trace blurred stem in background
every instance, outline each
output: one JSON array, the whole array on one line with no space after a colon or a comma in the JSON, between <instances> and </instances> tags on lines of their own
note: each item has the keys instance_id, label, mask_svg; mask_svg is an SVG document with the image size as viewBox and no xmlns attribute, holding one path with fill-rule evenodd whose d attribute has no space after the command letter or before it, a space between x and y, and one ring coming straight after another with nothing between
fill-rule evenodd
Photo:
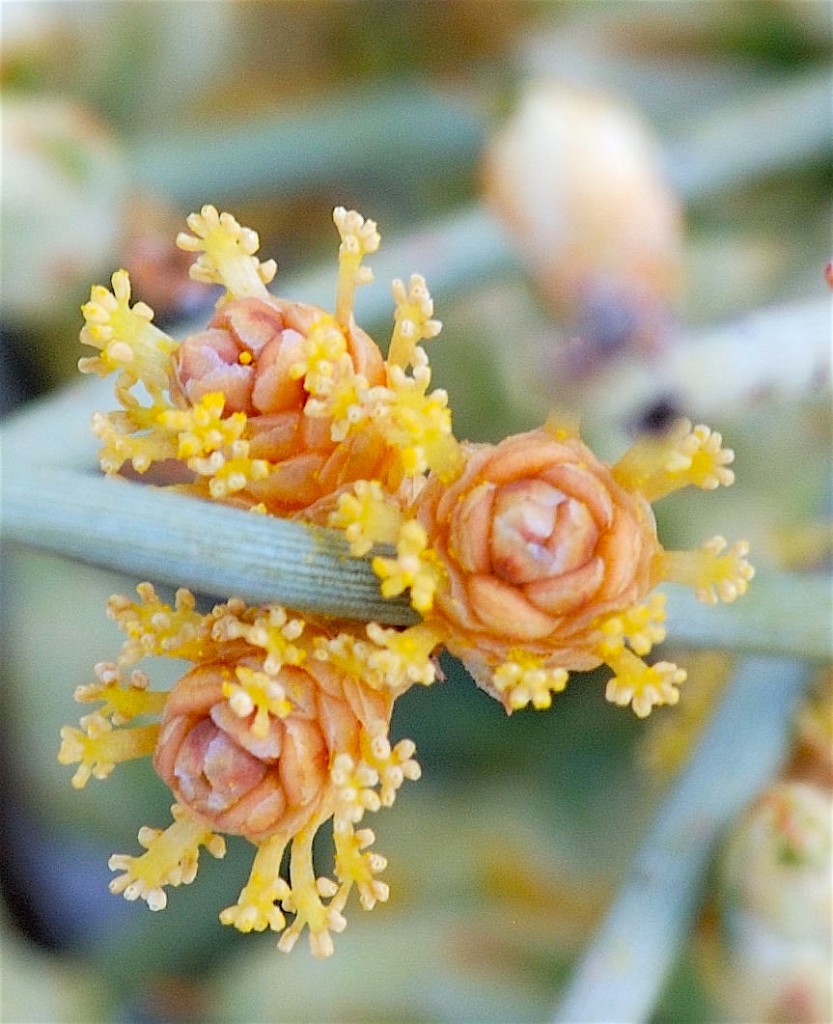
<instances>
[{"instance_id":1,"label":"blurred stem in background","mask_svg":"<svg viewBox=\"0 0 833 1024\"><path fill-rule=\"evenodd\" d=\"M795 708L808 683L808 668L799 661L774 658L748 658L740 664L725 696L646 836L617 897L559 1001L554 1020L558 1024L584 1022L617 1021L641 1024L649 1019L667 975L693 923L713 846L720 834L776 772L783 761Z\"/></svg>"}]
</instances>

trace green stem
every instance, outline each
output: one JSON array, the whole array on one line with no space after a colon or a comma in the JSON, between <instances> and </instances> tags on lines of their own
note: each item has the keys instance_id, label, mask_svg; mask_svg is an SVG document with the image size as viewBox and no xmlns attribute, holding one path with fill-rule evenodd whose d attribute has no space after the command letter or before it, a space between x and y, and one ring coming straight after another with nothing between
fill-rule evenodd
<instances>
[{"instance_id":1,"label":"green stem","mask_svg":"<svg viewBox=\"0 0 833 1024\"><path fill-rule=\"evenodd\" d=\"M263 517L151 487L46 466L30 465L25 471L13 467L3 475L3 536L9 540L150 580L221 596L236 595L252 603L279 602L299 611L399 625L412 624L417 618L405 599L383 600L369 558L351 558L341 533L272 517ZM778 654L825 661L831 650L831 597L828 579L816 574L759 573L746 595L733 604L718 608L701 605L685 588L670 588L668 596L668 636L690 647L723 647L737 652Z\"/></svg>"},{"instance_id":2,"label":"green stem","mask_svg":"<svg viewBox=\"0 0 833 1024\"><path fill-rule=\"evenodd\" d=\"M279 602L297 610L338 617L396 623L416 619L405 602L383 600L369 561L352 558L341 533L250 513L146 486L47 467L32 467L24 474L17 470L3 475L3 534L8 539L81 561L176 586L187 586L208 595L241 597L252 603Z\"/></svg>"},{"instance_id":3,"label":"green stem","mask_svg":"<svg viewBox=\"0 0 833 1024\"><path fill-rule=\"evenodd\" d=\"M808 668L793 660L750 658L741 664L728 691L705 732L698 747L656 818L604 923L582 959L561 999L554 1018L556 1024L610 1021L638 1024L649 1019L667 975L693 925L709 861L720 833L777 771L783 758L795 706L807 683Z\"/></svg>"}]
</instances>

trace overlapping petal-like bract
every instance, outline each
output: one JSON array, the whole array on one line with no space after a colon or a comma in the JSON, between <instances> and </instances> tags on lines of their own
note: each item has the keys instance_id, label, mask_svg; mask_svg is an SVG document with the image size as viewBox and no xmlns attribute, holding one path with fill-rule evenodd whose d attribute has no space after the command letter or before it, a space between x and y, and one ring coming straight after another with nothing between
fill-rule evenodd
<instances>
[{"instance_id":1,"label":"overlapping petal-like bract","mask_svg":"<svg viewBox=\"0 0 833 1024\"><path fill-rule=\"evenodd\" d=\"M269 296L233 299L222 304L207 328L186 338L176 352L172 395L183 405L193 405L208 393L221 392L225 398L224 416L238 411L247 414L247 433L252 457L272 464L267 478L250 483L245 494L255 503L263 502L272 514L287 515L305 508L347 483L375 476L380 458L378 445L371 445L360 431L340 444L332 440L330 419L303 414L308 397L302 377L291 371L304 360L303 344L310 331L332 317L316 307ZM375 342L353 323L343 334L354 371L362 376L371 387L384 381L383 359Z\"/></svg>"},{"instance_id":2,"label":"overlapping petal-like bract","mask_svg":"<svg viewBox=\"0 0 833 1024\"><path fill-rule=\"evenodd\" d=\"M543 658L545 664L583 671L598 666L596 619L639 601L650 589L651 561L659 549L653 513L647 501L617 484L610 472L579 439L542 428L506 439L496 446L471 447L463 474L447 487L432 479L419 498L419 517L448 573L448 586L437 593L434 614L449 626L448 647L474 669L499 665L518 646Z\"/></svg>"},{"instance_id":3,"label":"overlapping petal-like bract","mask_svg":"<svg viewBox=\"0 0 833 1024\"><path fill-rule=\"evenodd\" d=\"M255 841L277 833L290 837L332 811L331 766L336 754L348 754L358 763L362 730L389 721L393 701L387 693L371 690L327 663L312 658L302 667L283 665L276 680L288 698L286 715L268 715L268 727L261 732L251 726L254 713L241 717L224 694L236 677L227 661L197 665L179 681L167 699L153 764L181 803L218 831L243 835Z\"/></svg>"}]
</instances>

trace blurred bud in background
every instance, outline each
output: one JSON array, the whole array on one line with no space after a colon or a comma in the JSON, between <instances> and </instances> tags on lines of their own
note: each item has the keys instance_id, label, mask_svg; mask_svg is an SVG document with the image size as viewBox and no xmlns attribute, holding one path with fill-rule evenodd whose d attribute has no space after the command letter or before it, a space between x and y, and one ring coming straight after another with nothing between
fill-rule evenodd
<instances>
[{"instance_id":1,"label":"blurred bud in background","mask_svg":"<svg viewBox=\"0 0 833 1024\"><path fill-rule=\"evenodd\" d=\"M787 768L788 777L765 790L735 824L717 859L715 897L703 920L699 937L699 959L704 982L727 1020L812 1024L833 1019L833 988L830 970L833 951L833 882L830 871L833 818L831 799L831 675L825 672L800 708L795 725L793 756Z\"/></svg>"},{"instance_id":2,"label":"blurred bud in background","mask_svg":"<svg viewBox=\"0 0 833 1024\"><path fill-rule=\"evenodd\" d=\"M67 304L76 310L90 278L115 260L123 207L127 192L127 172L118 140L98 118L77 102L61 98L30 95L6 95L3 100L2 140L3 160L3 198L0 234L2 241L3 321L14 326L48 323L63 313Z\"/></svg>"},{"instance_id":3,"label":"blurred bud in background","mask_svg":"<svg viewBox=\"0 0 833 1024\"><path fill-rule=\"evenodd\" d=\"M219 288L191 279L189 272L194 256L177 247L174 240L182 222L181 211L158 196L149 193L135 192L125 209L123 242L119 265L128 271L133 289L154 311L156 325L161 325L208 310L221 293Z\"/></svg>"},{"instance_id":4,"label":"blurred bud in background","mask_svg":"<svg viewBox=\"0 0 833 1024\"><path fill-rule=\"evenodd\" d=\"M484 168L484 199L505 225L526 264L544 305L569 333L577 337L568 350L568 368L574 372L590 370L607 357L629 349L646 356L658 351L666 340L681 284L683 226L679 202L663 179L658 147L637 113L610 97L562 84L542 80L528 87L516 111L488 145Z\"/></svg>"},{"instance_id":5,"label":"blurred bud in background","mask_svg":"<svg viewBox=\"0 0 833 1024\"><path fill-rule=\"evenodd\" d=\"M195 105L209 87L213 88L224 61L236 52L229 5L208 4L196 19L190 6L44 2L4 4L2 50L2 211L0 237L2 282L3 359L0 363L0 406L3 410L75 374L79 308L89 292L89 281L106 277L118 266L127 266L162 319L191 312L206 296L187 279L187 261L170 244L171 226L181 221L181 210L167 211L164 198L138 194L131 154L134 139L178 120L193 121Z\"/></svg>"}]
</instances>

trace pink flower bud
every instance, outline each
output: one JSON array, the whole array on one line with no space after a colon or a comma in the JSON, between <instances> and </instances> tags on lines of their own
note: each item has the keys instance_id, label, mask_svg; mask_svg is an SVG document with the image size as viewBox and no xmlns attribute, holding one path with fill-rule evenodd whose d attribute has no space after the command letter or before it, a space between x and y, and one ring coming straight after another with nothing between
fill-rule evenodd
<instances>
[{"instance_id":1,"label":"pink flower bud","mask_svg":"<svg viewBox=\"0 0 833 1024\"><path fill-rule=\"evenodd\" d=\"M470 662L493 666L505 660L510 650L520 647L566 669L588 669L598 665L596 618L639 601L650 590L650 562L659 549L653 515L647 502L618 485L609 471L577 437L559 438L544 428L506 439L496 446L472 447L463 473L449 487L432 478L419 500L419 517L448 573L448 585L436 596L436 616L446 622L450 633L447 647Z\"/></svg>"},{"instance_id":2,"label":"pink flower bud","mask_svg":"<svg viewBox=\"0 0 833 1024\"><path fill-rule=\"evenodd\" d=\"M177 683L166 703L153 765L182 804L197 814L215 830L259 840L278 831L293 836L319 815L332 794L330 768L335 753L346 753L359 760L361 718L370 707L382 722L389 719L388 697L363 689L359 698L356 683L321 661L310 658L303 668L284 665L275 678L290 697L286 715L268 715L268 729L254 728L255 712L242 716L223 690L236 680L233 663L215 662L195 667Z\"/></svg>"},{"instance_id":3,"label":"pink flower bud","mask_svg":"<svg viewBox=\"0 0 833 1024\"><path fill-rule=\"evenodd\" d=\"M240 411L246 414L251 458L267 460L273 467L266 479L253 482L246 492L251 503L264 502L272 514L285 515L306 508L346 483L374 476L382 455L378 445L369 446L360 434L339 445L331 436L331 420L304 414L308 397L302 377L291 372L303 359L303 342L310 330L328 316L317 307L271 297L234 299L222 305L207 328L185 339L176 354L171 394L182 406L196 403L207 393L222 392L225 398L224 416ZM352 323L344 336L353 368L373 387L384 382L383 358L373 339Z\"/></svg>"}]
</instances>

